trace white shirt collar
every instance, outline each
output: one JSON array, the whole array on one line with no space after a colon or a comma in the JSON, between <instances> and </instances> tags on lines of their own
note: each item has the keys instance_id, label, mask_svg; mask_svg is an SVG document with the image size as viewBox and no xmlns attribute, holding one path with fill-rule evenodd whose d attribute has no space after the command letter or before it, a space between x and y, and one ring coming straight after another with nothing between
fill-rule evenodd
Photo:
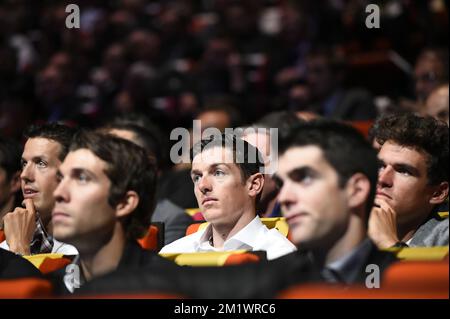
<instances>
[{"instance_id":1,"label":"white shirt collar","mask_svg":"<svg viewBox=\"0 0 450 319\"><path fill-rule=\"evenodd\" d=\"M247 250L253 250L256 245L258 241L258 234L266 228L257 215L253 220L237 233L233 236L225 241L222 249L218 249L214 247L210 244L210 239L212 235L212 225L210 224L199 234L198 239L195 243L197 247L198 251L217 251L240 250L242 249Z\"/></svg>"}]
</instances>

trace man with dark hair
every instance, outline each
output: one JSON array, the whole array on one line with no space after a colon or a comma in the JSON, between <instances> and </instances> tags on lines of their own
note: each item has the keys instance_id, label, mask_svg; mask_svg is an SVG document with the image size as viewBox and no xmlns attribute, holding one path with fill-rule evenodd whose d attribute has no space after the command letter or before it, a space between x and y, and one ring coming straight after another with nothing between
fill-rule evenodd
<instances>
[{"instance_id":1,"label":"man with dark hair","mask_svg":"<svg viewBox=\"0 0 450 319\"><path fill-rule=\"evenodd\" d=\"M380 118L377 123L376 140L381 146L378 156L381 163L379 174L375 204L369 226L369 233L372 239L379 247L384 248L395 246L443 246L449 244L448 219L441 217L438 213L439 206L445 203L448 198L449 188L448 178L449 142L449 134L447 125L430 117L421 117L407 113L400 115L390 115Z\"/></svg>"},{"instance_id":2,"label":"man with dark hair","mask_svg":"<svg viewBox=\"0 0 450 319\"><path fill-rule=\"evenodd\" d=\"M114 136L91 132L81 132L75 136L70 147L70 151L58 171L59 184L54 193L56 202L52 215L54 237L76 246L79 252L70 269L77 268L78 272L68 271L60 281L68 291L72 292L86 281L118 269L138 267L163 260L154 253L142 250L136 241L147 231L151 214L153 210L156 181L156 168L149 162L145 150L128 141ZM76 279L76 273L81 276ZM61 271L57 274L62 275Z\"/></svg>"},{"instance_id":3,"label":"man with dark hair","mask_svg":"<svg viewBox=\"0 0 450 319\"><path fill-rule=\"evenodd\" d=\"M367 237L367 226L370 210L373 204L377 175L376 153L360 134L352 128L343 124L324 121L314 121L300 125L280 146L279 168L275 178L280 188L278 199L281 204L283 213L289 225L292 241L305 253L309 254L315 264L321 271L326 280L346 283L363 282L367 276L366 265L375 264L382 270L395 259L391 254L380 252Z\"/></svg>"},{"instance_id":4,"label":"man with dark hair","mask_svg":"<svg viewBox=\"0 0 450 319\"><path fill-rule=\"evenodd\" d=\"M274 259L291 252L295 250L295 246L275 229L269 230L261 221L256 213L256 205L260 198L264 183L264 177L261 171L265 168L260 152L250 144L231 135L224 134L201 140L192 149L191 156L192 164L191 175L198 204L206 221L210 223L208 227L193 234L180 239L164 247L160 253L172 253L209 251L250 250L266 250L268 259Z\"/></svg>"},{"instance_id":5,"label":"man with dark hair","mask_svg":"<svg viewBox=\"0 0 450 319\"><path fill-rule=\"evenodd\" d=\"M20 190L20 157L22 152L21 147L17 142L0 137L0 242L4 240L3 227L3 216L14 209L14 207L19 206L23 199Z\"/></svg>"},{"instance_id":6,"label":"man with dark hair","mask_svg":"<svg viewBox=\"0 0 450 319\"><path fill-rule=\"evenodd\" d=\"M21 161L22 171L20 176L22 192L25 199L26 208L16 207L13 212L7 213L4 217L4 229L6 240L1 243L0 247L22 255L45 253L61 253L67 255L76 255L77 251L74 247L58 241L52 237L51 213L55 202L53 196L53 192L57 185L56 172L67 153L70 142L75 130L64 125L51 123L38 126L31 126L25 133L26 140Z\"/></svg>"},{"instance_id":7,"label":"man with dark hair","mask_svg":"<svg viewBox=\"0 0 450 319\"><path fill-rule=\"evenodd\" d=\"M108 133L128 140L144 148L149 155L150 161L156 165L159 169L162 168L162 160L163 156L161 148L161 142L158 138L158 134L155 130L151 130L128 122L123 123L119 122L113 122L100 130ZM152 222L157 222L164 223L164 242L166 245L185 236L187 227L194 221L183 209L166 198L158 202L152 216ZM162 172L158 170L158 175Z\"/></svg>"}]
</instances>

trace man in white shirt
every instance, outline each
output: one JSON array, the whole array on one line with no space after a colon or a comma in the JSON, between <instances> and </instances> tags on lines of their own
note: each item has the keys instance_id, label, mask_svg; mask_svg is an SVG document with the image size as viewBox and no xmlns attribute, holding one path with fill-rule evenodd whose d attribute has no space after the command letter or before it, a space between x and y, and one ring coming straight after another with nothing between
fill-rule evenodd
<instances>
[{"instance_id":1,"label":"man in white shirt","mask_svg":"<svg viewBox=\"0 0 450 319\"><path fill-rule=\"evenodd\" d=\"M1 243L0 247L21 255L27 255L43 253L58 253L68 255L77 255L77 250L72 246L55 240L52 235L51 213L55 203L53 193L58 184L56 173L67 152L74 130L64 125L54 124L47 124L40 126L31 126L24 135L27 139L21 159L22 172L20 176L22 192L25 199L26 208L18 207L4 216L4 233L6 240Z\"/></svg>"},{"instance_id":2,"label":"man in white shirt","mask_svg":"<svg viewBox=\"0 0 450 319\"><path fill-rule=\"evenodd\" d=\"M180 239L164 247L159 253L183 253L208 251L259 250L266 251L268 259L274 259L287 254L296 250L295 246L284 236L275 229L269 230L261 221L256 213L256 204L260 198L264 183L264 177L261 172L264 166L261 155L257 149L248 143L231 135L224 134L205 139L194 145L191 155L192 163L191 176L194 183L194 191L200 208L206 221L210 223L205 229Z\"/></svg>"}]
</instances>

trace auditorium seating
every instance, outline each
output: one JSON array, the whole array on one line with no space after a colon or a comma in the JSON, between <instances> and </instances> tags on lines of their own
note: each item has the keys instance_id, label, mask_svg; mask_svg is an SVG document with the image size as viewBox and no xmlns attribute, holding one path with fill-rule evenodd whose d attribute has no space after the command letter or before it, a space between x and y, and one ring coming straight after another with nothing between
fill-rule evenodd
<instances>
[{"instance_id":1,"label":"auditorium seating","mask_svg":"<svg viewBox=\"0 0 450 319\"><path fill-rule=\"evenodd\" d=\"M270 229L274 228L276 229L285 236L288 237L289 235L289 228L287 223L284 217L276 217L272 218L261 218L261 221ZM205 228L206 228L209 223L205 222L203 223L196 223L189 226L186 231L186 236L194 233Z\"/></svg>"},{"instance_id":2,"label":"auditorium seating","mask_svg":"<svg viewBox=\"0 0 450 319\"><path fill-rule=\"evenodd\" d=\"M142 237L143 238L138 239L138 242L141 247L146 250L153 250L158 251L163 247L164 243L164 223L159 222L155 222L150 225L150 226L147 233Z\"/></svg>"},{"instance_id":3,"label":"auditorium seating","mask_svg":"<svg viewBox=\"0 0 450 319\"><path fill-rule=\"evenodd\" d=\"M36 298L44 298L51 297L52 293L52 286L50 282L46 280L42 279L32 278L23 278L19 279L0 280L0 299L13 299Z\"/></svg>"},{"instance_id":4,"label":"auditorium seating","mask_svg":"<svg viewBox=\"0 0 450 319\"><path fill-rule=\"evenodd\" d=\"M22 256L29 261L44 274L48 274L49 273L60 269L66 266L72 262L73 256L68 256L61 254L55 254L52 253L48 254L39 254L27 256Z\"/></svg>"},{"instance_id":5,"label":"auditorium seating","mask_svg":"<svg viewBox=\"0 0 450 319\"><path fill-rule=\"evenodd\" d=\"M173 261L181 266L220 266L241 264L266 260L266 251L253 251L237 250L239 251L215 252L187 253L173 253L159 254L163 257Z\"/></svg>"}]
</instances>

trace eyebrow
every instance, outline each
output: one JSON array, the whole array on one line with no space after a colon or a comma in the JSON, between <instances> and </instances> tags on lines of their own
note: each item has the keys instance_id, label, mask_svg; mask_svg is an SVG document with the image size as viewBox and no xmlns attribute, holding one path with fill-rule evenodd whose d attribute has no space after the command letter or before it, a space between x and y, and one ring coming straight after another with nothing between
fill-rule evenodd
<instances>
[{"instance_id":1,"label":"eyebrow","mask_svg":"<svg viewBox=\"0 0 450 319\"><path fill-rule=\"evenodd\" d=\"M49 161L48 157L47 157L44 155L39 155L38 156L34 156L29 160L34 161L41 160ZM27 162L28 160L27 160L23 157L21 157L21 162Z\"/></svg>"},{"instance_id":2,"label":"eyebrow","mask_svg":"<svg viewBox=\"0 0 450 319\"><path fill-rule=\"evenodd\" d=\"M411 165L404 163L392 163L394 164L389 164L396 170L405 170L409 172L413 175L416 176L420 176L420 174L419 170L415 167ZM381 159L379 159L379 162L380 166L383 165L388 165Z\"/></svg>"},{"instance_id":3,"label":"eyebrow","mask_svg":"<svg viewBox=\"0 0 450 319\"><path fill-rule=\"evenodd\" d=\"M208 166L208 170L211 170L217 168L217 167L222 165L229 169L231 169L229 165L225 163L215 163ZM191 169L191 176L195 174L201 174L201 171L197 169L193 169L192 171Z\"/></svg>"},{"instance_id":4,"label":"eyebrow","mask_svg":"<svg viewBox=\"0 0 450 319\"><path fill-rule=\"evenodd\" d=\"M309 174L316 175L318 172L316 170L309 166L302 166L304 167L299 167L295 168L288 172L288 177L293 180L298 180Z\"/></svg>"}]
</instances>

